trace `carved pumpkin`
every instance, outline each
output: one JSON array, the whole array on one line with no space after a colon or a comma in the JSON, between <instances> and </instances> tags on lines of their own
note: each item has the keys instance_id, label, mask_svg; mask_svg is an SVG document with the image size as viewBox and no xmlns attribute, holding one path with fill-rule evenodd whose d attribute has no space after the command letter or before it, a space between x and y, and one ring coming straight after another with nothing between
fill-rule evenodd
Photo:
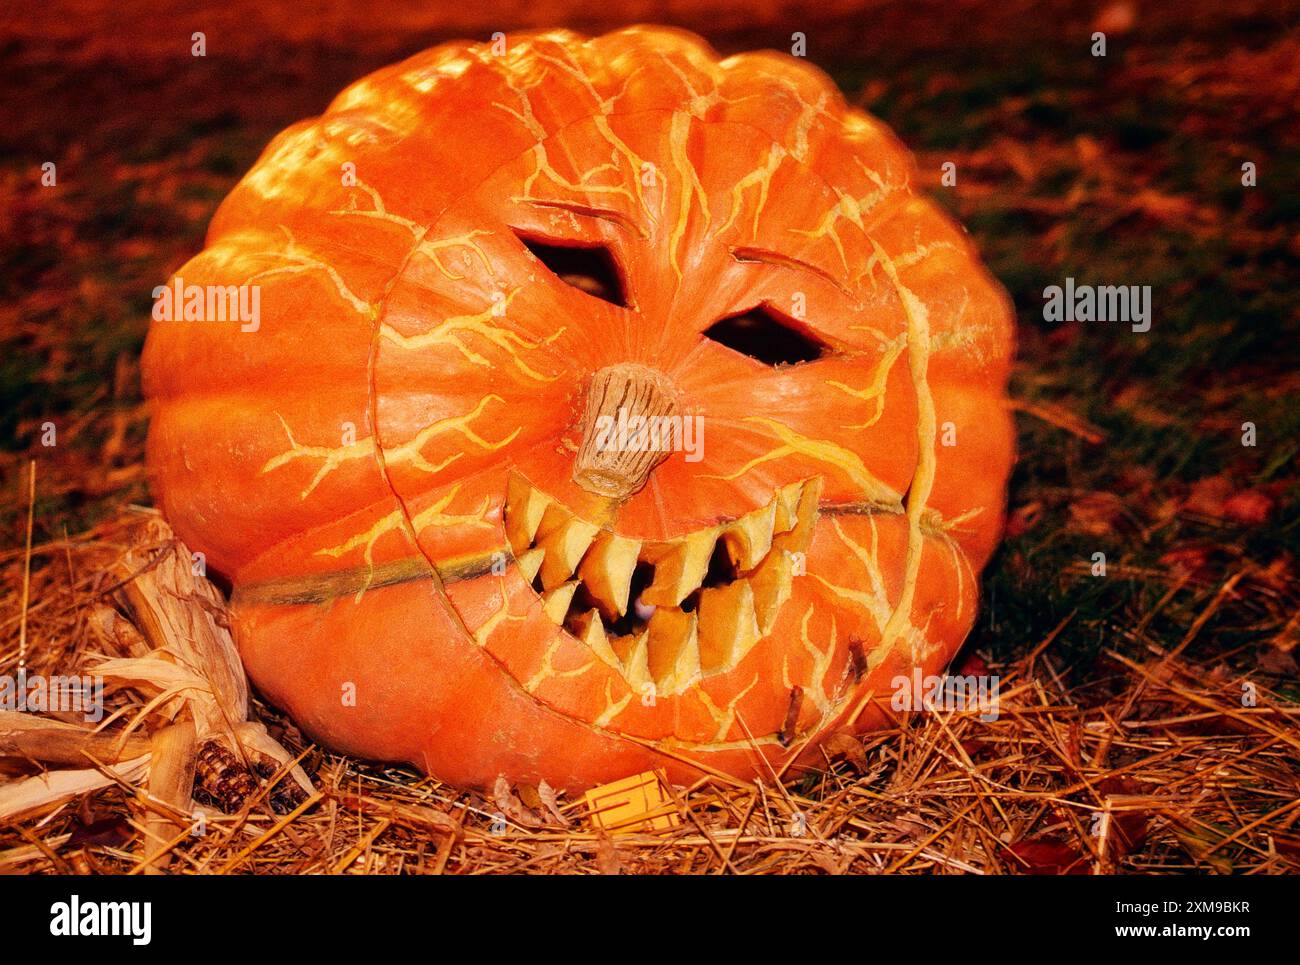
<instances>
[{"instance_id":1,"label":"carved pumpkin","mask_svg":"<svg viewBox=\"0 0 1300 965\"><path fill-rule=\"evenodd\" d=\"M840 728L865 729L886 721L895 676L940 672L971 628L978 573L998 540L1014 440L1003 399L1014 335L1008 303L961 231L913 191L910 156L879 122L847 106L824 74L788 56L761 52L719 60L700 39L676 31L635 27L593 39L561 31L510 37L503 48L457 43L436 48L356 82L320 116L282 132L216 213L205 250L182 268L174 286L258 286L257 321L156 321L143 360L153 411L148 457L159 503L177 532L230 581L240 651L255 685L325 744L360 756L412 762L449 783L484 786L498 777L578 788L660 766L684 783L711 769L745 777L819 756L818 741Z\"/></svg>"}]
</instances>

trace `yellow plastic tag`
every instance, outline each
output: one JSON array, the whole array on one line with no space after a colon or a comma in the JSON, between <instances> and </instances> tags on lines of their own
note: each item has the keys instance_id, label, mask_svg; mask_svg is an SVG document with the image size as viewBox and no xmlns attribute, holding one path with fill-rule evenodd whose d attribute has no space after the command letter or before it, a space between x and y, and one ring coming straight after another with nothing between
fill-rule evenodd
<instances>
[{"instance_id":1,"label":"yellow plastic tag","mask_svg":"<svg viewBox=\"0 0 1300 965\"><path fill-rule=\"evenodd\" d=\"M614 833L647 832L671 829L680 823L677 806L666 792L667 782L666 775L661 771L642 773L589 790L584 797L592 827Z\"/></svg>"}]
</instances>

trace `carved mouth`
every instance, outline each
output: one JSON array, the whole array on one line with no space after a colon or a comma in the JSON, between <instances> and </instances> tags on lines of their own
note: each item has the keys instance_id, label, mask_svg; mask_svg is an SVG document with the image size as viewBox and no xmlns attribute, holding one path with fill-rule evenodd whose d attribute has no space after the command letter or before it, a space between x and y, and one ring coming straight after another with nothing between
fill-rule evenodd
<instances>
[{"instance_id":1,"label":"carved mouth","mask_svg":"<svg viewBox=\"0 0 1300 965\"><path fill-rule=\"evenodd\" d=\"M760 510L665 541L642 541L622 536L582 519L514 473L508 483L504 520L507 538L521 570L541 596L545 614L617 670L638 690L651 683L659 695L681 693L703 677L730 671L771 630L801 566L816 518L821 489L820 476L782 487Z\"/></svg>"}]
</instances>

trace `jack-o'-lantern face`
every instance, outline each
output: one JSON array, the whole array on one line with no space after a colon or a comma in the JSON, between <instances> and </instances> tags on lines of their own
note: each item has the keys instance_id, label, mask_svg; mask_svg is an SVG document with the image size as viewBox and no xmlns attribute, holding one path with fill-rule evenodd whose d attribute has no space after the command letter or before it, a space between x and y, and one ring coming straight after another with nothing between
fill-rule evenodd
<instances>
[{"instance_id":1,"label":"jack-o'-lantern face","mask_svg":"<svg viewBox=\"0 0 1300 965\"><path fill-rule=\"evenodd\" d=\"M996 542L1012 440L1002 401L1011 341L1008 307L958 230L909 190L910 160L878 123L846 107L820 73L776 54L716 60L696 39L638 28L592 40L555 33L513 40L499 57L487 47L442 47L353 85L320 120L282 135L217 216L209 249L180 271L188 281L262 284L260 333L156 327L146 362L157 405L150 452L163 504L178 531L233 577L240 646L255 682L327 740L360 753L411 760L452 781L483 784L498 775L580 786L660 765L687 776L693 762L739 774L813 750L821 734L880 721L895 674L943 667L974 619L977 572ZM213 425L212 395L190 394L167 371L198 359L230 369L220 387L236 426ZM339 682L356 685L357 707L336 708Z\"/></svg>"}]
</instances>

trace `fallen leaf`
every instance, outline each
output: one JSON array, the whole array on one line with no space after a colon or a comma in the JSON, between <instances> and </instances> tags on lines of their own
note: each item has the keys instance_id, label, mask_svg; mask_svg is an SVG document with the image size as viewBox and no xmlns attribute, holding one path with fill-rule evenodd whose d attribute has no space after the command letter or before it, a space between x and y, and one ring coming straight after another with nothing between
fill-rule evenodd
<instances>
[{"instance_id":1,"label":"fallen leaf","mask_svg":"<svg viewBox=\"0 0 1300 965\"><path fill-rule=\"evenodd\" d=\"M1258 490L1246 489L1234 493L1223 502L1222 509L1224 516L1244 525L1255 526L1265 523L1273 512L1274 502L1268 495Z\"/></svg>"},{"instance_id":2,"label":"fallen leaf","mask_svg":"<svg viewBox=\"0 0 1300 965\"><path fill-rule=\"evenodd\" d=\"M541 806L541 799L537 789L533 785L522 783L517 785L515 789L518 796L523 805L531 810L538 810Z\"/></svg>"},{"instance_id":3,"label":"fallen leaf","mask_svg":"<svg viewBox=\"0 0 1300 965\"><path fill-rule=\"evenodd\" d=\"M841 730L831 735L823 745L825 751L831 759L842 757L848 761L858 773L864 773L867 769L867 759L864 745L848 731Z\"/></svg>"},{"instance_id":4,"label":"fallen leaf","mask_svg":"<svg viewBox=\"0 0 1300 965\"><path fill-rule=\"evenodd\" d=\"M1259 659L1259 667L1266 672L1283 676L1295 676L1300 669L1294 657L1289 652L1275 648L1267 651Z\"/></svg>"},{"instance_id":5,"label":"fallen leaf","mask_svg":"<svg viewBox=\"0 0 1300 965\"><path fill-rule=\"evenodd\" d=\"M542 807L562 826L568 827L572 822L561 812L555 790L543 779L538 786L538 794Z\"/></svg>"},{"instance_id":6,"label":"fallen leaf","mask_svg":"<svg viewBox=\"0 0 1300 965\"><path fill-rule=\"evenodd\" d=\"M1199 480L1193 484L1183 505L1185 511L1250 526L1261 525L1269 519L1277 504L1275 495L1266 488L1242 488L1229 476L1221 474Z\"/></svg>"},{"instance_id":7,"label":"fallen leaf","mask_svg":"<svg viewBox=\"0 0 1300 965\"><path fill-rule=\"evenodd\" d=\"M133 838L134 831L124 817L98 819L87 824L78 821L65 846L71 848L98 846L113 848L121 848Z\"/></svg>"},{"instance_id":8,"label":"fallen leaf","mask_svg":"<svg viewBox=\"0 0 1300 965\"><path fill-rule=\"evenodd\" d=\"M1167 568L1175 578L1194 580L1207 581L1219 570L1214 564L1214 559L1219 547L1209 543L1190 543L1175 547L1162 555L1159 559L1159 563Z\"/></svg>"},{"instance_id":9,"label":"fallen leaf","mask_svg":"<svg viewBox=\"0 0 1300 965\"><path fill-rule=\"evenodd\" d=\"M1136 5L1128 0L1118 0L1103 7L1097 15L1093 22L1092 29L1106 34L1119 36L1130 32L1136 23L1137 15Z\"/></svg>"},{"instance_id":10,"label":"fallen leaf","mask_svg":"<svg viewBox=\"0 0 1300 965\"><path fill-rule=\"evenodd\" d=\"M1009 846L1009 850L1019 861L1012 863L1012 868L1025 874L1048 875L1081 875L1087 873L1086 859L1072 846L1062 841L1045 839L1026 839Z\"/></svg>"},{"instance_id":11,"label":"fallen leaf","mask_svg":"<svg viewBox=\"0 0 1300 965\"><path fill-rule=\"evenodd\" d=\"M493 799L499 811L506 817L517 824L529 828L537 828L543 826L544 822L540 821L537 816L525 807L519 799L515 797L510 785L503 775L499 775L494 783L493 792Z\"/></svg>"},{"instance_id":12,"label":"fallen leaf","mask_svg":"<svg viewBox=\"0 0 1300 965\"><path fill-rule=\"evenodd\" d=\"M602 875L618 875L622 873L622 864L612 837L607 834L601 833L597 835L596 862L597 868Z\"/></svg>"}]
</instances>

